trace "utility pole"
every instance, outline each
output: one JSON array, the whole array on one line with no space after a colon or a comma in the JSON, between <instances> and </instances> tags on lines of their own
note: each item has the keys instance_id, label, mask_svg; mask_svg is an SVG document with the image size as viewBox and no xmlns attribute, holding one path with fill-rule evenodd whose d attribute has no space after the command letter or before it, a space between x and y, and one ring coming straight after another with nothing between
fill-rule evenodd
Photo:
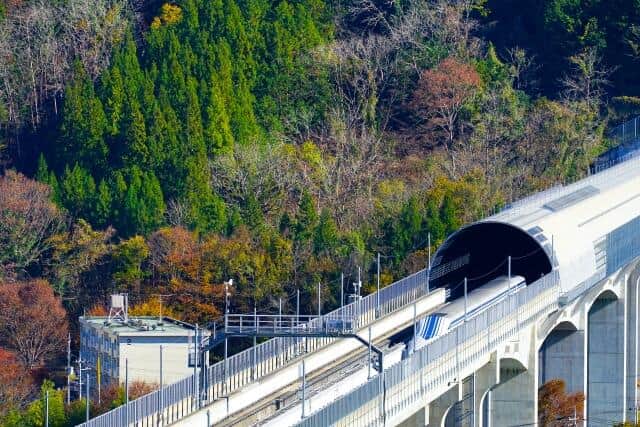
<instances>
[{"instance_id":1,"label":"utility pole","mask_svg":"<svg viewBox=\"0 0 640 427\"><path fill-rule=\"evenodd\" d=\"M194 373L195 381L196 403L196 407L200 409L200 385L198 371L199 364L199 360L200 352L199 354L200 346L200 342L202 333L199 330L198 324L196 324L195 335L195 354Z\"/></svg>"},{"instance_id":2,"label":"utility pole","mask_svg":"<svg viewBox=\"0 0 640 427\"><path fill-rule=\"evenodd\" d=\"M361 278L361 269L362 268L358 267L358 282L353 283L354 289L355 304L356 320L356 329L360 322L361 309L360 296L361 291L360 290L362 285Z\"/></svg>"},{"instance_id":3,"label":"utility pole","mask_svg":"<svg viewBox=\"0 0 640 427\"><path fill-rule=\"evenodd\" d=\"M551 271L553 272L555 269L555 260L554 241L554 237L552 233L551 238L551 261L552 267Z\"/></svg>"},{"instance_id":4,"label":"utility pole","mask_svg":"<svg viewBox=\"0 0 640 427\"><path fill-rule=\"evenodd\" d=\"M305 361L303 358L302 363L302 383L301 388L302 388L301 392L302 402L302 418L306 417L305 416L305 405L306 395L305 397L306 389L306 380L305 365Z\"/></svg>"},{"instance_id":5,"label":"utility pole","mask_svg":"<svg viewBox=\"0 0 640 427\"><path fill-rule=\"evenodd\" d=\"M344 273L341 273L341 291L340 293L341 309L344 305Z\"/></svg>"},{"instance_id":6,"label":"utility pole","mask_svg":"<svg viewBox=\"0 0 640 427\"><path fill-rule=\"evenodd\" d=\"M299 317L300 315L300 291L298 288L296 291L296 318L295 322L296 326L296 330L300 325ZM301 341L298 340L300 339L296 339L296 355L297 353L302 351L301 346ZM307 339L303 338L304 342L304 346L306 347L306 340Z\"/></svg>"},{"instance_id":7,"label":"utility pole","mask_svg":"<svg viewBox=\"0 0 640 427\"><path fill-rule=\"evenodd\" d=\"M90 381L90 377L89 372L87 372L86 381L86 397L87 395L86 402L86 421L88 422L90 418L90 387L89 389Z\"/></svg>"},{"instance_id":8,"label":"utility pole","mask_svg":"<svg viewBox=\"0 0 640 427\"><path fill-rule=\"evenodd\" d=\"M317 305L318 311L318 318L322 317L321 316L321 284L322 283L318 282L318 287L317 291L318 297L318 301Z\"/></svg>"},{"instance_id":9,"label":"utility pole","mask_svg":"<svg viewBox=\"0 0 640 427\"><path fill-rule=\"evenodd\" d=\"M429 272L431 269L431 235L429 231L428 236L428 261L427 268Z\"/></svg>"},{"instance_id":10,"label":"utility pole","mask_svg":"<svg viewBox=\"0 0 640 427\"><path fill-rule=\"evenodd\" d=\"M427 270L426 291L427 294L430 291L429 284L430 279L431 263L431 234L429 231L428 236L428 251Z\"/></svg>"},{"instance_id":11,"label":"utility pole","mask_svg":"<svg viewBox=\"0 0 640 427\"><path fill-rule=\"evenodd\" d=\"M49 390L46 390L45 395L45 427L49 427Z\"/></svg>"},{"instance_id":12,"label":"utility pole","mask_svg":"<svg viewBox=\"0 0 640 427\"><path fill-rule=\"evenodd\" d=\"M78 360L78 388L79 394L78 399L81 400L82 398L82 370L83 372L82 365L83 361L82 360L81 353Z\"/></svg>"},{"instance_id":13,"label":"utility pole","mask_svg":"<svg viewBox=\"0 0 640 427\"><path fill-rule=\"evenodd\" d=\"M380 315L379 310L380 312L380 254L378 251L377 256L377 288L376 305L376 309L378 317Z\"/></svg>"},{"instance_id":14,"label":"utility pole","mask_svg":"<svg viewBox=\"0 0 640 427\"><path fill-rule=\"evenodd\" d=\"M372 353L372 345L371 340L372 342L372 337L371 326L369 326L368 329L368 375L367 379L371 379L371 373Z\"/></svg>"},{"instance_id":15,"label":"utility pole","mask_svg":"<svg viewBox=\"0 0 640 427\"><path fill-rule=\"evenodd\" d=\"M256 330L256 334L253 337L252 358L253 356L253 367L251 373L253 379L257 379L257 336L258 328L257 307L254 300L254 325Z\"/></svg>"},{"instance_id":16,"label":"utility pole","mask_svg":"<svg viewBox=\"0 0 640 427\"><path fill-rule=\"evenodd\" d=\"M224 380L223 391L227 393L227 406L228 404L228 389L227 385L228 373L228 339L226 334L226 330L228 325L229 303L229 298L230 294L228 288L233 286L233 279L229 279L228 281L224 282L225 286L225 326L224 349Z\"/></svg>"},{"instance_id":17,"label":"utility pole","mask_svg":"<svg viewBox=\"0 0 640 427\"><path fill-rule=\"evenodd\" d=\"M163 316L162 312L163 304L163 297L169 297L173 295L174 294L155 294L159 299L159 313L158 324L161 325L163 324Z\"/></svg>"},{"instance_id":18,"label":"utility pole","mask_svg":"<svg viewBox=\"0 0 640 427\"><path fill-rule=\"evenodd\" d=\"M233 287L233 279L229 279L228 281L224 282L225 288L225 325L226 323L226 318L229 313L229 296L230 298L229 287Z\"/></svg>"},{"instance_id":19,"label":"utility pole","mask_svg":"<svg viewBox=\"0 0 640 427\"><path fill-rule=\"evenodd\" d=\"M413 333L413 346L414 346L411 352L415 352L417 344L417 309L416 304L414 301L413 308L413 324L414 328Z\"/></svg>"},{"instance_id":20,"label":"utility pole","mask_svg":"<svg viewBox=\"0 0 640 427\"><path fill-rule=\"evenodd\" d=\"M158 421L159 426L162 424L163 402L163 347L161 344L159 347L159 402L159 406L158 411L160 415Z\"/></svg>"},{"instance_id":21,"label":"utility pole","mask_svg":"<svg viewBox=\"0 0 640 427\"><path fill-rule=\"evenodd\" d=\"M66 395L67 401L67 405L71 404L70 403L70 398L71 392L70 392L71 370L71 337L69 332L68 336L67 347L67 397Z\"/></svg>"},{"instance_id":22,"label":"utility pole","mask_svg":"<svg viewBox=\"0 0 640 427\"><path fill-rule=\"evenodd\" d=\"M125 358L125 403L128 404L129 402L129 390L128 371L128 358Z\"/></svg>"},{"instance_id":23,"label":"utility pole","mask_svg":"<svg viewBox=\"0 0 640 427\"><path fill-rule=\"evenodd\" d=\"M228 384L228 369L229 371L228 362L228 340L225 334L224 347L224 385L223 389L224 391L227 395L227 402L228 404L228 400L229 396L228 397L229 392L227 382Z\"/></svg>"}]
</instances>

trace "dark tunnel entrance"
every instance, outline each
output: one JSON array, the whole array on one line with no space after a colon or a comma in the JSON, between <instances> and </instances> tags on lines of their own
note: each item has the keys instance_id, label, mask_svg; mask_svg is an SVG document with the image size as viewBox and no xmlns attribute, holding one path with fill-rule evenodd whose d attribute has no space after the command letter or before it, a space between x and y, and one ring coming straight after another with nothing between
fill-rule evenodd
<instances>
[{"instance_id":1,"label":"dark tunnel entrance","mask_svg":"<svg viewBox=\"0 0 640 427\"><path fill-rule=\"evenodd\" d=\"M551 264L548 254L552 250L541 233L537 237L542 240L542 244L528 233L510 224L495 222L479 222L461 229L449 237L438 250L433 260L429 281L429 289L444 287L451 289L451 298L456 299L464 294L462 283L466 276L469 292L474 289L501 275L507 275L508 267L507 257L511 256L511 274L523 276L528 285L551 271Z\"/></svg>"}]
</instances>

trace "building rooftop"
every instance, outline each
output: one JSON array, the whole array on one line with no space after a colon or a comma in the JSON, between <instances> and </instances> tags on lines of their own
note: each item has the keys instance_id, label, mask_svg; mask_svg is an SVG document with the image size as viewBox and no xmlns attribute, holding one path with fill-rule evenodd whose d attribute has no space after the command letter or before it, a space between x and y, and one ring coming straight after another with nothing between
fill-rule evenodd
<instances>
[{"instance_id":1,"label":"building rooftop","mask_svg":"<svg viewBox=\"0 0 640 427\"><path fill-rule=\"evenodd\" d=\"M130 316L127 324L117 319L111 319L110 323L107 316L81 316L80 322L101 330L107 331L118 336L185 336L193 333L195 329L194 325L168 317L163 317L160 323L158 316ZM206 335L206 331L202 330Z\"/></svg>"}]
</instances>

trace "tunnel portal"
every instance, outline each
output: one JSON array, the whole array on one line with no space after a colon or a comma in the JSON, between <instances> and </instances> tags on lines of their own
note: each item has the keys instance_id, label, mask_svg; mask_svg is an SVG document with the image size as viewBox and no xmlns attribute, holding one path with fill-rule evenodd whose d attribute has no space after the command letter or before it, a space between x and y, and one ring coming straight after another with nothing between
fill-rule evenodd
<instances>
[{"instance_id":1,"label":"tunnel portal","mask_svg":"<svg viewBox=\"0 0 640 427\"><path fill-rule=\"evenodd\" d=\"M429 290L443 287L451 289L450 300L464 295L463 280L467 278L469 292L474 289L501 275L507 275L508 264L507 259L511 255L511 274L524 276L528 285L552 270L550 259L551 249L550 243L539 228L535 227L527 232L510 224L498 222L480 222L465 227L451 235L437 251L433 260L429 281Z\"/></svg>"}]
</instances>

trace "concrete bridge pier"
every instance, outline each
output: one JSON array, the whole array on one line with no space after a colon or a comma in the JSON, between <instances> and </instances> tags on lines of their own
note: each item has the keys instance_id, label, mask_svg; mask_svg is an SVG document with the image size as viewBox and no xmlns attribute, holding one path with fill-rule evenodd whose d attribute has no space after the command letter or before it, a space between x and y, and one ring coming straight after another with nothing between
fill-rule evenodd
<instances>
[{"instance_id":1,"label":"concrete bridge pier","mask_svg":"<svg viewBox=\"0 0 640 427\"><path fill-rule=\"evenodd\" d=\"M488 403L491 398L491 389L499 382L499 364L497 358L497 354L493 353L489 362L474 374L474 408L473 427L483 427L487 425L485 420L487 415L486 413L485 402ZM487 404L486 407L491 406Z\"/></svg>"},{"instance_id":2,"label":"concrete bridge pier","mask_svg":"<svg viewBox=\"0 0 640 427\"><path fill-rule=\"evenodd\" d=\"M428 405L428 427L448 427L455 417L456 408L456 404L461 398L461 388L459 382L453 387Z\"/></svg>"},{"instance_id":3,"label":"concrete bridge pier","mask_svg":"<svg viewBox=\"0 0 640 427\"><path fill-rule=\"evenodd\" d=\"M567 392L571 393L576 392L585 392L585 331L577 329L572 323L565 321L557 325L548 335L543 342L539 351L539 373L538 377L540 386L553 379L560 379L565 382Z\"/></svg>"},{"instance_id":4,"label":"concrete bridge pier","mask_svg":"<svg viewBox=\"0 0 640 427\"><path fill-rule=\"evenodd\" d=\"M487 393L496 383L498 379L498 370L497 357L494 353L489 362L472 375L468 376L442 396L431 403L426 411L429 427L476 427L481 425L482 411L481 413L482 402ZM414 415L414 423L419 422L418 415Z\"/></svg>"},{"instance_id":5,"label":"concrete bridge pier","mask_svg":"<svg viewBox=\"0 0 640 427\"><path fill-rule=\"evenodd\" d=\"M537 408L536 396L537 386L535 368L526 369L519 361L513 359L501 359L499 369L500 382L490 390L483 402L482 412L483 414L481 427L498 427L519 424L528 424L535 421Z\"/></svg>"},{"instance_id":6,"label":"concrete bridge pier","mask_svg":"<svg viewBox=\"0 0 640 427\"><path fill-rule=\"evenodd\" d=\"M588 426L602 425L606 420L622 421L619 417L625 413L625 355L625 336L624 317L625 313L624 300L620 300L613 291L604 291L594 302L588 312L587 331L587 367L586 390L587 399L586 403L587 421Z\"/></svg>"},{"instance_id":7,"label":"concrete bridge pier","mask_svg":"<svg viewBox=\"0 0 640 427\"><path fill-rule=\"evenodd\" d=\"M639 301L640 269L636 267L626 278L626 283L624 296L625 300L625 317L626 321L625 328L625 352L626 356L625 363L625 407L626 419L632 421L640 420L638 415L636 406L640 398L638 394L638 377L639 371L638 358L639 332L640 320L638 315Z\"/></svg>"}]
</instances>

